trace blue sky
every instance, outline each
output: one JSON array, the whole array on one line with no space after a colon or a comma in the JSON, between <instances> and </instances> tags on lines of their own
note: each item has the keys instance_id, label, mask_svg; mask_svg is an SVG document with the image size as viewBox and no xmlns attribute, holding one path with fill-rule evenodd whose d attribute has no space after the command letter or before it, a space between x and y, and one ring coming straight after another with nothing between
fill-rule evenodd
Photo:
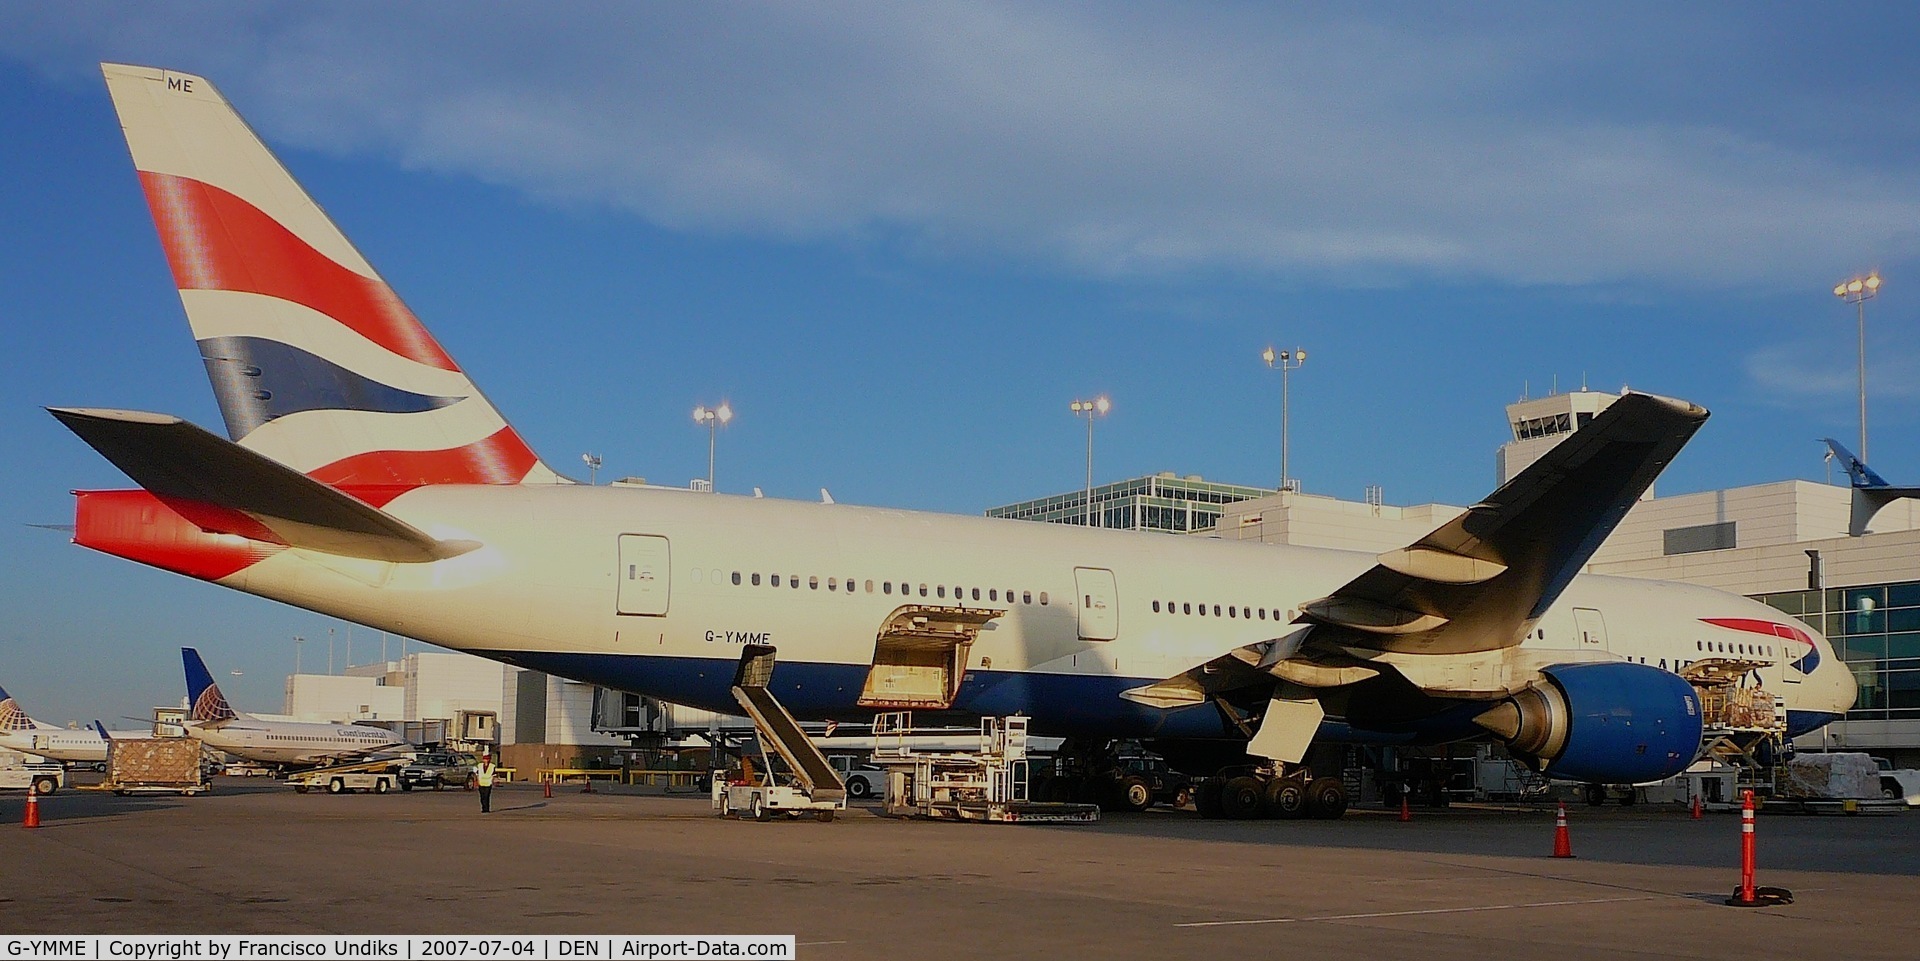
<instances>
[{"instance_id":1,"label":"blue sky","mask_svg":"<svg viewBox=\"0 0 1920 961\"><path fill-rule=\"evenodd\" d=\"M1920 12L1906 5L1608 5L1602 13L1529 5L712 5L208 3L0 6L0 451L15 468L0 493L0 682L45 721L136 714L181 696L177 646L199 644L242 708L277 710L298 634L310 669L347 625L81 550L33 524L71 521L70 489L124 486L122 476L38 409L63 404L166 410L216 428L220 422L95 66L102 58L165 66L212 78L545 459L565 471L594 450L612 473L677 484L705 473L705 437L689 410L726 397L739 415L719 440L721 489L965 513L1078 485L1085 451L1069 400L1105 391L1116 406L1096 430L1098 480L1169 470L1248 484L1278 482L1279 382L1257 359L1266 344L1307 348L1309 364L1294 376L1292 470L1308 491L1353 498L1379 483L1389 503L1468 502L1489 490L1504 405L1529 389L1630 386L1700 401L1716 415L1658 485L1668 493L1827 475L1815 437L1856 438L1854 315L1829 292L1846 275L1877 267L1888 288L1869 308L1872 463L1891 479L1920 477L1920 350L1912 343L1920 259L1920 63L1911 52ZM379 644L357 630L355 661Z\"/></svg>"}]
</instances>

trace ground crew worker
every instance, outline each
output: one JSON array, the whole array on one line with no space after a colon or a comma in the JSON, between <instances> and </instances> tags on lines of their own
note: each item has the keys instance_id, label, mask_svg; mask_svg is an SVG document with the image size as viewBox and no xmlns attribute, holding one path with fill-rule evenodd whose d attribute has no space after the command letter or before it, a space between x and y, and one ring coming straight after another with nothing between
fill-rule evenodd
<instances>
[{"instance_id":1,"label":"ground crew worker","mask_svg":"<svg viewBox=\"0 0 1920 961\"><path fill-rule=\"evenodd\" d=\"M474 774L482 812L490 813L491 794L495 776L496 768L489 754L483 754Z\"/></svg>"}]
</instances>

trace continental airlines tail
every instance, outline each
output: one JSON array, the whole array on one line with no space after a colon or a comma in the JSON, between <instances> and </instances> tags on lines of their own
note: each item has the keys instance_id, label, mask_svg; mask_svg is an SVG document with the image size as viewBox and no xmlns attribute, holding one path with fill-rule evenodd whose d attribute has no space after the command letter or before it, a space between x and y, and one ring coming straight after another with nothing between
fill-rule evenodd
<instances>
[{"instance_id":1,"label":"continental airlines tail","mask_svg":"<svg viewBox=\"0 0 1920 961\"><path fill-rule=\"evenodd\" d=\"M192 648L182 648L182 652L189 703L188 721L202 723L213 723L237 719L240 715L228 703L196 649Z\"/></svg>"},{"instance_id":2,"label":"continental airlines tail","mask_svg":"<svg viewBox=\"0 0 1920 961\"><path fill-rule=\"evenodd\" d=\"M38 726L18 705L14 698L3 689L0 689L0 734L22 731L33 730Z\"/></svg>"},{"instance_id":3,"label":"continental airlines tail","mask_svg":"<svg viewBox=\"0 0 1920 961\"><path fill-rule=\"evenodd\" d=\"M103 63L104 75L231 440L327 485L409 488L435 484L511 484L557 480L215 88L203 78L155 68Z\"/></svg>"}]
</instances>

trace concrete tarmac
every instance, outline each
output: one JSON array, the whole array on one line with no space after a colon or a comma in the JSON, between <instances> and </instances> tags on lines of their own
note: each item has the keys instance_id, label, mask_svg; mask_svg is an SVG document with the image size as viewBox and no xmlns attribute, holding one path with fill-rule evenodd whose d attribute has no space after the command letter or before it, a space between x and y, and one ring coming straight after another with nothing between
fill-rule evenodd
<instances>
[{"instance_id":1,"label":"concrete tarmac","mask_svg":"<svg viewBox=\"0 0 1920 961\"><path fill-rule=\"evenodd\" d=\"M857 806L832 823L730 821L711 817L704 796L594 793L518 785L496 788L493 814L481 815L476 794L458 791L349 796L299 795L274 782L221 778L215 793L197 798L125 798L69 790L42 800L43 828L21 829L22 796L0 795L0 859L9 880L0 894L0 933L796 934L802 958L1251 958L1272 956L1448 959L1549 956L1555 958L1912 959L1920 952L1920 816L1760 816L1760 883L1793 889L1794 905L1744 910L1721 904L1738 880L1738 816L1646 807L1570 808L1574 860L1551 860L1553 810L1417 809L1412 824L1374 807L1335 821L1204 821L1190 810L1107 816L1099 825L1009 826L899 821Z\"/></svg>"}]
</instances>

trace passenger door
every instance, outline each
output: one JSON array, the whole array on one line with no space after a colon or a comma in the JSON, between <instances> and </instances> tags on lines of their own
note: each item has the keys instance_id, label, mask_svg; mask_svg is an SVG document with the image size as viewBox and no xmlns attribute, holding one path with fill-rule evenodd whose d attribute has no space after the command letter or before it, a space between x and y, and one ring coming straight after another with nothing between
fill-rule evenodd
<instances>
[{"instance_id":1,"label":"passenger door","mask_svg":"<svg viewBox=\"0 0 1920 961\"><path fill-rule=\"evenodd\" d=\"M1115 579L1112 570L1093 568L1075 568L1075 577L1079 602L1079 637L1084 640L1108 641L1117 638L1118 609Z\"/></svg>"},{"instance_id":2,"label":"passenger door","mask_svg":"<svg viewBox=\"0 0 1920 961\"><path fill-rule=\"evenodd\" d=\"M627 534L619 537L619 581L617 593L617 612L622 615L662 616L667 613L670 593L669 570L669 541L662 536Z\"/></svg>"}]
</instances>

